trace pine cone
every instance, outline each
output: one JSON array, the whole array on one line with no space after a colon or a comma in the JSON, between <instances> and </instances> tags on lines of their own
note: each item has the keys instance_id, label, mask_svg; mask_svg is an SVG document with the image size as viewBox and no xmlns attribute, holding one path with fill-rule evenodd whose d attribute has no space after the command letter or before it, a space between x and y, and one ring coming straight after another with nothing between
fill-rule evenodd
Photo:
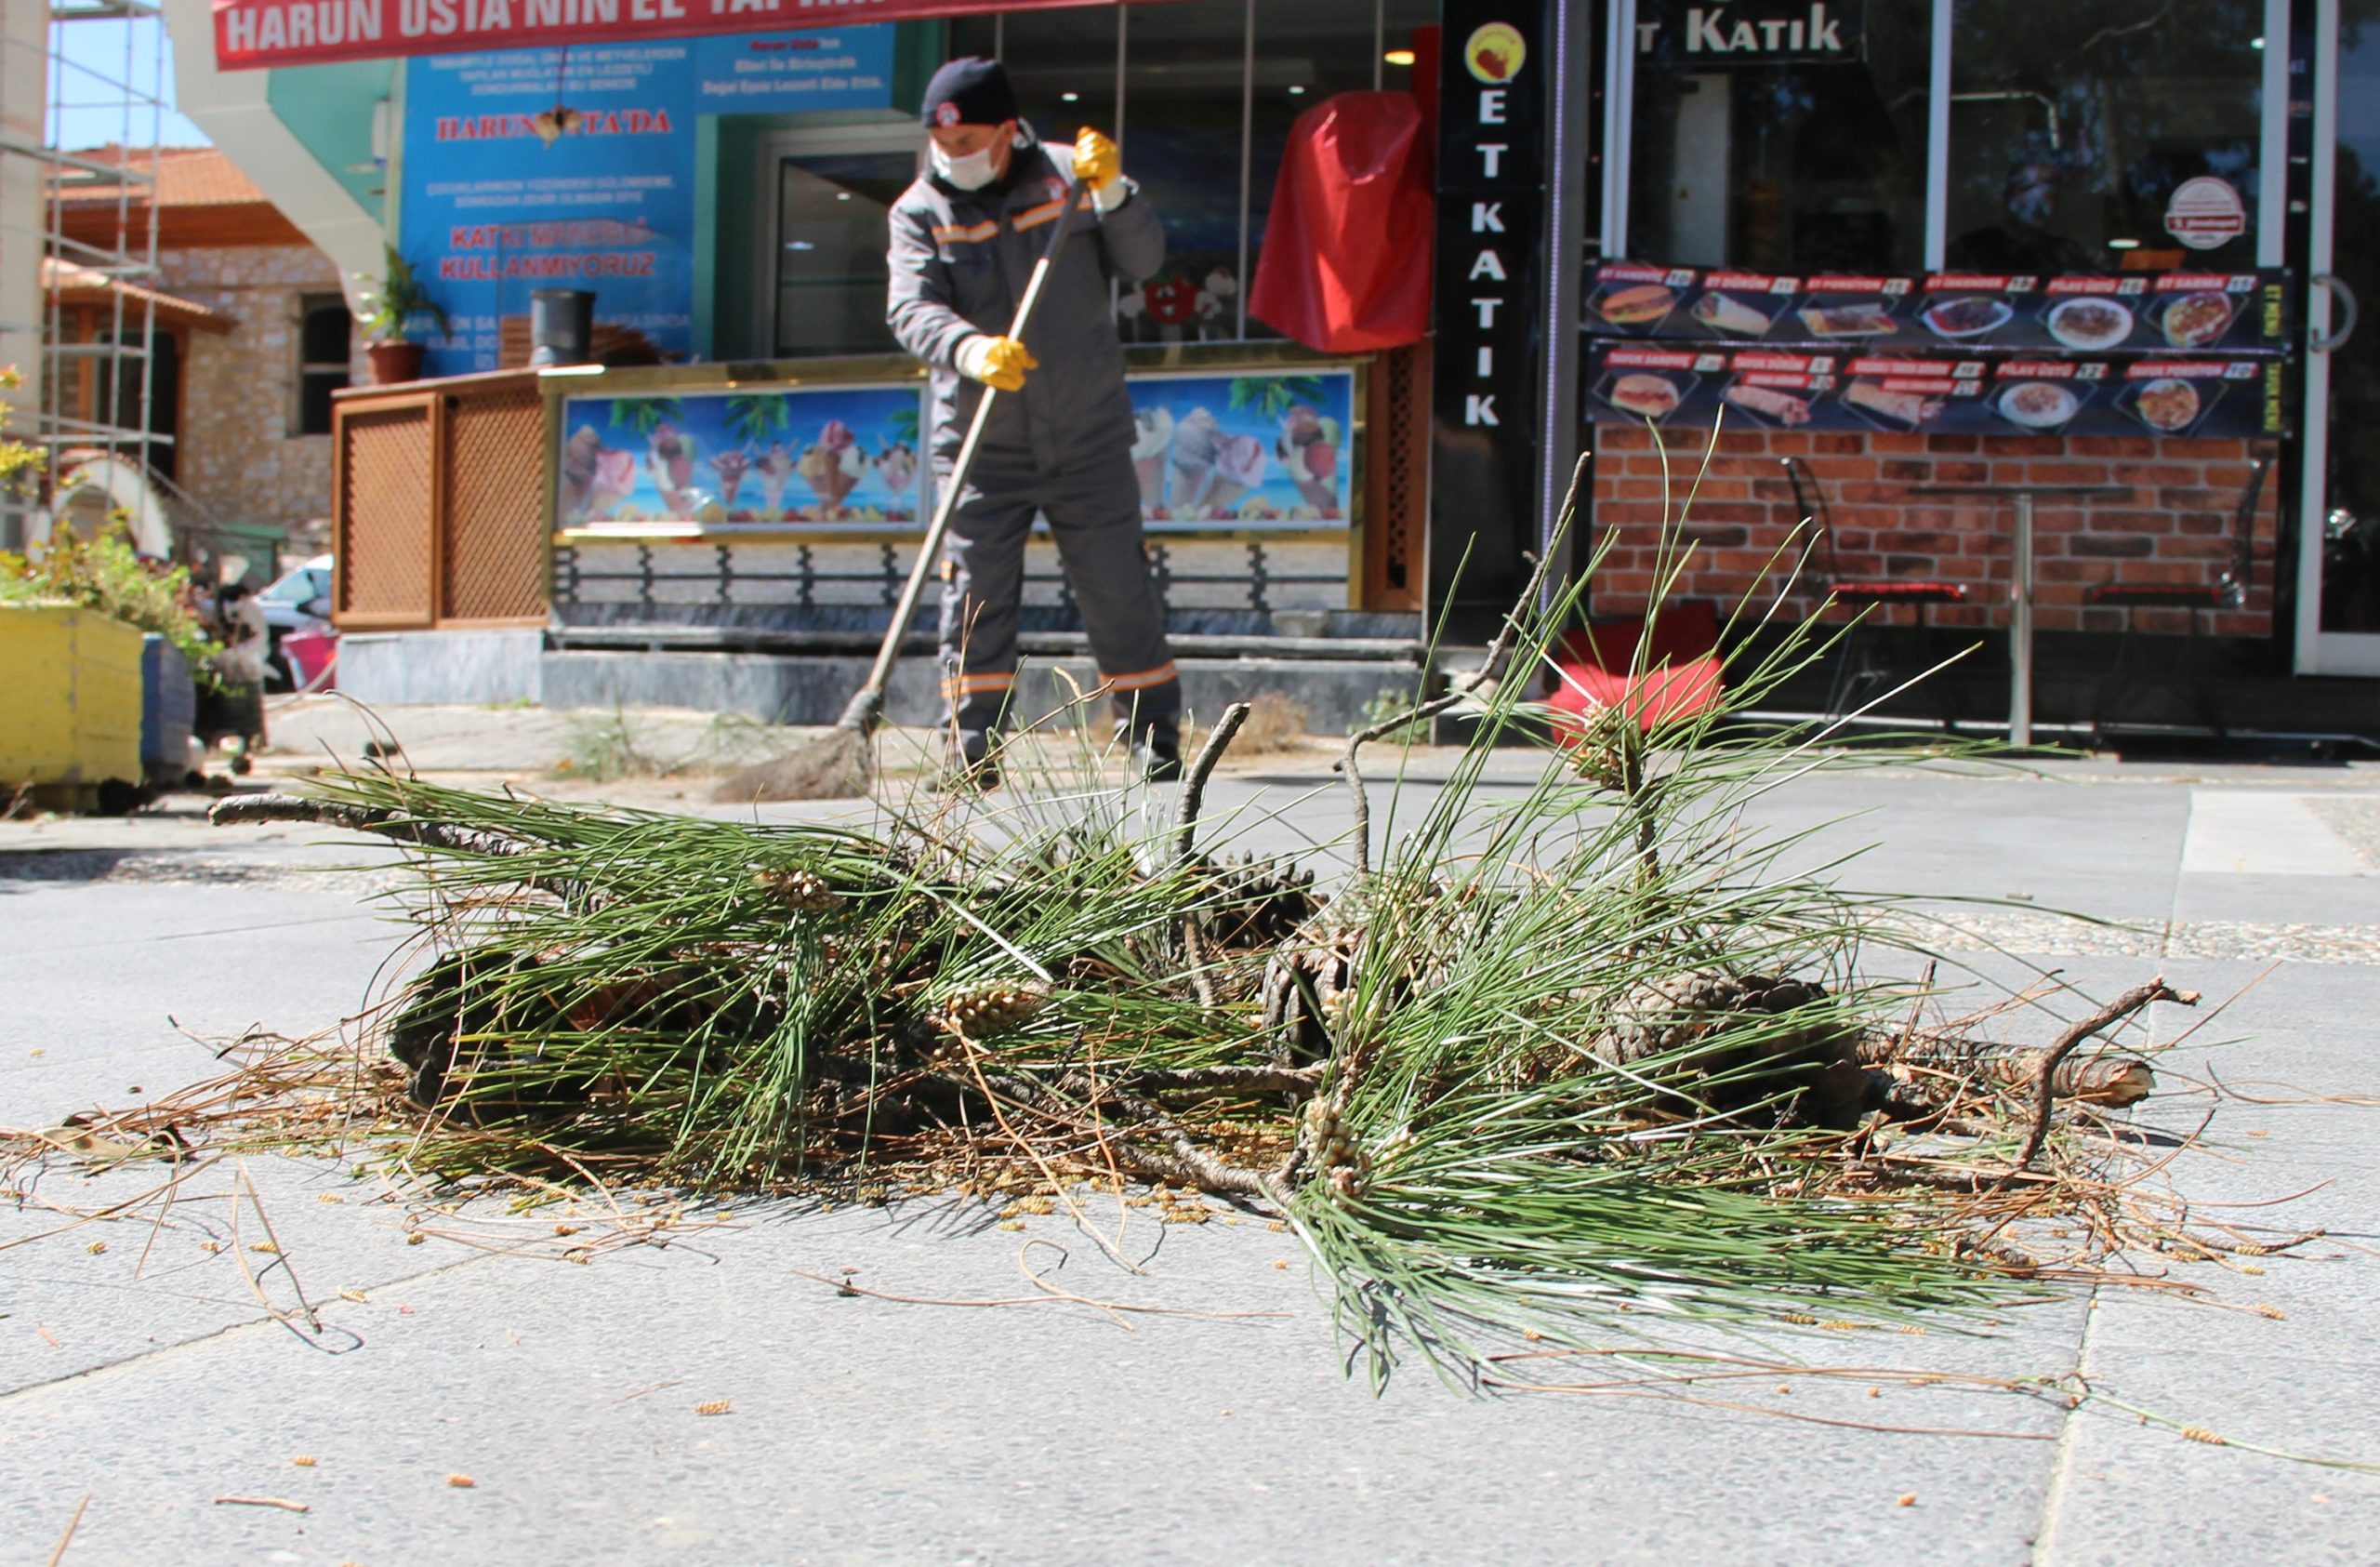
<instances>
[{"instance_id":1,"label":"pine cone","mask_svg":"<svg viewBox=\"0 0 2380 1567\"><path fill-rule=\"evenodd\" d=\"M953 995L944 1005L938 1020L971 1039L987 1038L1012 1029L1032 1017L1049 1002L1047 988L1029 983L1023 985L989 985L974 987Z\"/></svg>"},{"instance_id":2,"label":"pine cone","mask_svg":"<svg viewBox=\"0 0 2380 1567\"><path fill-rule=\"evenodd\" d=\"M1287 940L1319 911L1323 901L1314 891L1315 874L1289 861L1248 858L1210 867L1218 910L1211 922L1211 937L1219 946L1244 948L1273 946Z\"/></svg>"},{"instance_id":3,"label":"pine cone","mask_svg":"<svg viewBox=\"0 0 2380 1567\"><path fill-rule=\"evenodd\" d=\"M763 893L797 911L816 912L831 907L839 900L838 896L823 879L811 872L798 869L787 870L761 869L754 873L754 883Z\"/></svg>"}]
</instances>

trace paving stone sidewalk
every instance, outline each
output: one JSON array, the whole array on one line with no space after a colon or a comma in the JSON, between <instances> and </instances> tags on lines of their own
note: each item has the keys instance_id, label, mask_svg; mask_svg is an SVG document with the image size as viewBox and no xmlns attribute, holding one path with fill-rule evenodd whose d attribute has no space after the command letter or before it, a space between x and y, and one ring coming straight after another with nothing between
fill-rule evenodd
<instances>
[{"instance_id":1,"label":"paving stone sidewalk","mask_svg":"<svg viewBox=\"0 0 2380 1567\"><path fill-rule=\"evenodd\" d=\"M2380 770L2069 767L2044 777L1944 774L1815 777L1762 803L1761 820L1786 830L1841 818L1858 884L1916 894L1968 934L1956 951L2003 981L2049 970L2104 991L2157 973L2231 1003L2173 1063L2152 1119L2195 1127L2210 1072L2241 1096L2174 1173L2185 1189L2235 1218L2327 1230L2303 1255L2228 1269L2156 1259L2222 1303L2192 1306L2130 1290L2016 1311L1988 1335L1765 1335L1757 1347L1805 1367L1723 1395L1766 1413L1603 1394L1471 1397L1410 1368L1378 1396L1350 1378L1292 1237L1219 1208L1197 1224L1113 1203L1094 1214L1133 1268L1117 1266L1061 1212L1015 1219L940 1200L878 1208L750 1207L631 1248L555 1234L554 1213L419 1215L335 1169L267 1160L190 1201L195 1231L69 1216L154 1177L54 1173L0 1208L0 1559L42 1564L83 1505L62 1562L848 1562L1833 1561L1876 1552L1950 1562L2369 1561L2380 1532L2380 1476L2262 1456L2251 1445L2380 1464L2380 1361L2368 1329L2380 1290L2380 882L2355 834L2380 795ZM364 898L389 883L387 852L310 829L209 830L193 799L126 822L0 822L0 1121L26 1125L195 1082L218 1069L201 1040L328 1028L356 1011L402 935ZM542 777L569 736L544 715L407 715L404 749L424 768ZM1340 817L1325 759L1254 759L1216 785L1210 812L1279 813L1259 836L1279 849L1327 844ZM2094 1405L2073 1413L1956 1380L2080 1372L2115 1397L2226 1439L2215 1447ZM845 1277L887 1295L960 1301L1042 1296L1041 1283L1151 1311L1126 1317L1064 1303L945 1308L838 1293ZM1821 1374L1849 1365L1944 1375L1933 1386ZM667 778L610 791L669 804ZM2167 1039L2197 1019L2160 1015Z\"/></svg>"}]
</instances>

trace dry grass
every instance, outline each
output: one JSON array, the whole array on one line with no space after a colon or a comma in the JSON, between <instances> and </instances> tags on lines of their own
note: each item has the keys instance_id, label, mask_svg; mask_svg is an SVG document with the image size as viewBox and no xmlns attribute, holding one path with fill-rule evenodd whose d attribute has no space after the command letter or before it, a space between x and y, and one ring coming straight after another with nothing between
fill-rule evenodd
<instances>
[{"instance_id":1,"label":"dry grass","mask_svg":"<svg viewBox=\"0 0 2380 1567\"><path fill-rule=\"evenodd\" d=\"M1250 713L1231 743L1231 754L1239 757L1290 754L1305 750L1311 743L1311 709L1282 691L1264 691L1249 698ZM1185 755L1197 752L1212 728L1208 724L1183 736L1183 745Z\"/></svg>"}]
</instances>

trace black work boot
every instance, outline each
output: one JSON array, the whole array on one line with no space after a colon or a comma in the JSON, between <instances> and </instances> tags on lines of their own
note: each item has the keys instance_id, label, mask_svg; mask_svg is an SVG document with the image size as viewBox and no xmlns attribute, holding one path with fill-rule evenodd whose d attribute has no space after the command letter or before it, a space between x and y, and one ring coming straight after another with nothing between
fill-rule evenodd
<instances>
[{"instance_id":1,"label":"black work boot","mask_svg":"<svg viewBox=\"0 0 2380 1567\"><path fill-rule=\"evenodd\" d=\"M1144 783L1157 784L1176 782L1183 777L1183 770L1178 731L1153 726L1133 738L1129 751L1132 770Z\"/></svg>"},{"instance_id":2,"label":"black work boot","mask_svg":"<svg viewBox=\"0 0 2380 1567\"><path fill-rule=\"evenodd\" d=\"M944 766L937 779L938 788L945 793L988 792L1000 787L1001 776L997 747L987 737L963 734L956 744L947 748Z\"/></svg>"}]
</instances>

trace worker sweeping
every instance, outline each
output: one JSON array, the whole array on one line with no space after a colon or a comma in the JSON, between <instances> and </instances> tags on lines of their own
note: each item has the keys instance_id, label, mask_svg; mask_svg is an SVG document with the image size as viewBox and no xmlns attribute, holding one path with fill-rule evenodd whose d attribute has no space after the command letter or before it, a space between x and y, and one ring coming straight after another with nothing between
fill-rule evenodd
<instances>
[{"instance_id":1,"label":"worker sweeping","mask_svg":"<svg viewBox=\"0 0 2380 1567\"><path fill-rule=\"evenodd\" d=\"M995 60L962 57L936 72L922 100L930 165L891 208L888 323L904 346L932 367L930 454L938 484L947 484L985 387L998 390L972 466L963 476L944 553L941 643L945 715L953 775L985 789L998 784L997 745L1014 683L1024 557L1035 514L1047 518L1099 672L1136 764L1154 782L1179 777L1180 686L1164 631L1164 605L1145 552L1139 483L1130 454L1136 431L1110 306L1112 280L1134 284L1157 272L1166 243L1159 219L1121 169L1117 143L1087 127L1071 148L1044 146L1023 122L1003 68ZM1005 335L1053 222L1071 200L1078 217L1021 340Z\"/></svg>"}]
</instances>

